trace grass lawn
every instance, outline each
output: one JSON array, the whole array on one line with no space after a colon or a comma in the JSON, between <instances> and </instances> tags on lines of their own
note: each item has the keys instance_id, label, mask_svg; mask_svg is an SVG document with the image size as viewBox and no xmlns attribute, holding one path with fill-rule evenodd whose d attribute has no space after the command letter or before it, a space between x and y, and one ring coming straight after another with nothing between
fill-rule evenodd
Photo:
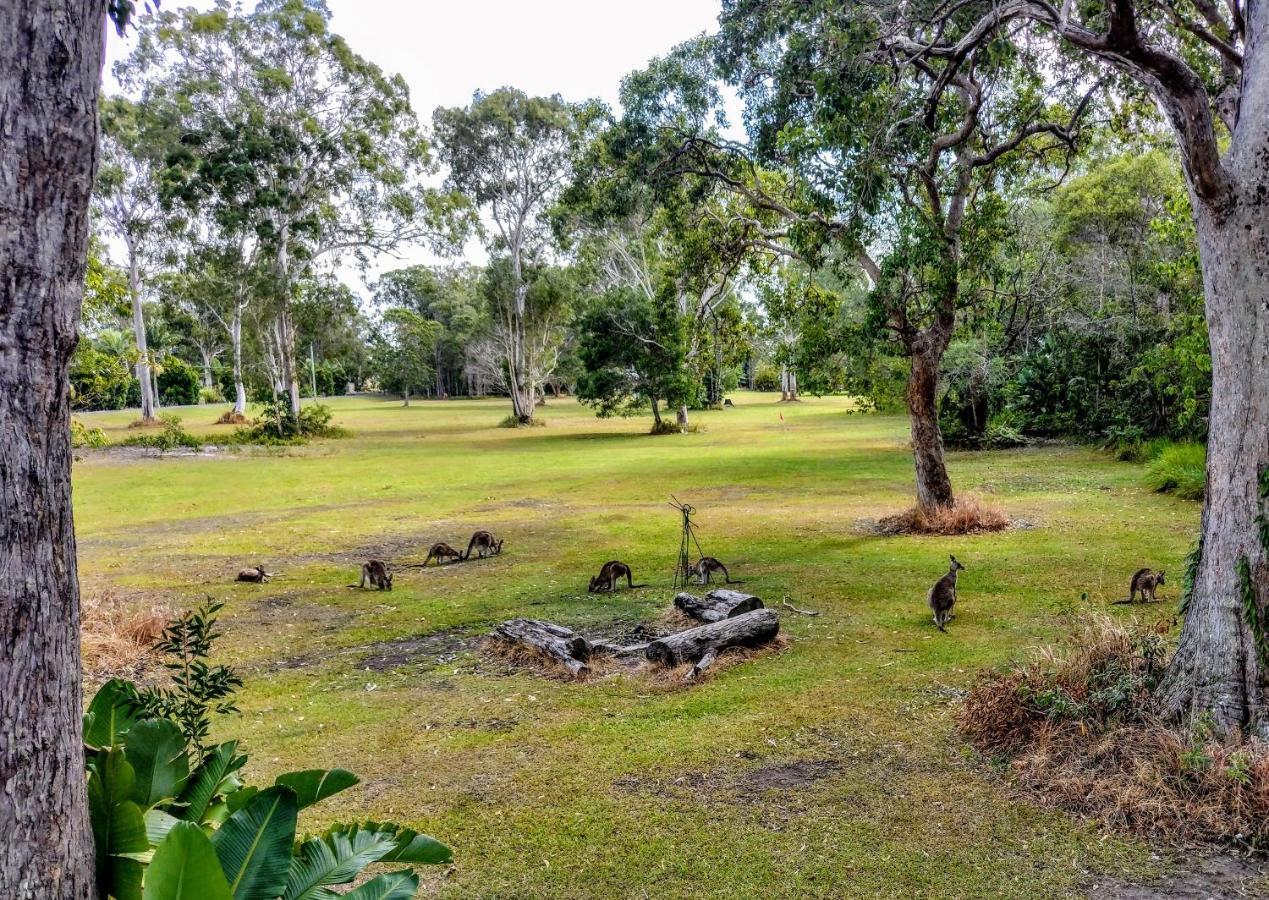
<instances>
[{"instance_id":1,"label":"grass lawn","mask_svg":"<svg viewBox=\"0 0 1269 900\"><path fill-rule=\"evenodd\" d=\"M1176 573L1151 615L1171 614L1200 506L1147 492L1140 468L1084 448L1056 447L951 455L952 481L1035 526L1001 535L948 538L876 537L855 526L911 504L912 474L904 418L856 415L840 397L779 405L773 395L741 394L732 410L696 414L701 434L647 437L650 420L597 420L589 410L563 399L541 410L548 427L522 430L495 428L508 411L505 401L390 402L360 397L330 401L353 438L289 449L147 459L115 451L83 451L73 474L81 576L87 593L113 590L182 606L208 595L227 600L223 653L245 675L241 716L221 723L222 736L245 738L256 782L288 769L343 765L362 776L363 784L306 814L301 828L355 818L394 819L428 831L455 848L454 869L425 872L426 894L448 897L1076 897L1097 881L1159 871L1148 847L1019 800L972 758L952 729L957 695L983 670L1062 636L1070 614L1087 608L1133 613L1108 602L1125 595L1132 571L1147 564ZM679 534L669 493L696 505L701 543L781 614L790 648L731 667L691 689L671 689L623 676L569 684L509 668L483 655L475 641L494 622L526 615L602 632L654 618L669 605ZM366 557L418 562L436 539L460 546L480 527L507 539L501 557L434 570L401 570L391 594L348 589ZM951 552L964 563L956 618L945 635L935 631L923 599ZM622 558L649 587L612 596L586 594L587 580L610 558ZM237 569L260 561L285 575L266 586L232 584ZM212 434L219 407L178 410L191 430ZM81 415L117 440L133 413ZM823 614L804 618L778 606L783 597Z\"/></svg>"}]
</instances>

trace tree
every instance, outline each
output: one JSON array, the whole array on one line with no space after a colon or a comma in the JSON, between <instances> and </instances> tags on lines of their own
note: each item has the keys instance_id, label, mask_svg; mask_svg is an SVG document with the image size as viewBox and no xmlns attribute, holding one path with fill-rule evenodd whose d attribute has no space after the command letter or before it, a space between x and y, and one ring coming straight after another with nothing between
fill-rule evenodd
<instances>
[{"instance_id":1,"label":"tree","mask_svg":"<svg viewBox=\"0 0 1269 900\"><path fill-rule=\"evenodd\" d=\"M376 337L372 360L381 388L401 395L404 406L408 406L412 394L425 392L430 385L433 376L431 365L433 349L439 327L411 309L396 307L385 310L380 330Z\"/></svg>"},{"instance_id":2,"label":"tree","mask_svg":"<svg viewBox=\"0 0 1269 900\"><path fill-rule=\"evenodd\" d=\"M0 232L0 347L0 383L0 494L6 498L0 517L1 576L0 610L0 682L9 687L0 694L0 895L22 899L52 896L85 900L94 896L92 835L87 814L82 740L78 586L71 500L68 365L75 343L86 266L89 209L97 161L97 109L102 57L103 4L86 0L3 0L0 5L5 37L0 52ZM127 15L118 2L108 6L121 22Z\"/></svg>"},{"instance_id":3,"label":"tree","mask_svg":"<svg viewBox=\"0 0 1269 900\"><path fill-rule=\"evenodd\" d=\"M528 299L533 271L541 271L550 236L546 215L569 174L571 156L592 111L568 104L560 97L531 97L515 89L503 88L489 94L477 93L467 108L438 108L433 117L441 158L448 167L447 185L471 198L492 225L493 235L486 241L492 253L506 255L509 295L506 303L497 303L500 316L495 320L496 346L515 420L523 424L532 424L537 397L546 371L528 327Z\"/></svg>"},{"instance_id":4,"label":"tree","mask_svg":"<svg viewBox=\"0 0 1269 900\"><path fill-rule=\"evenodd\" d=\"M146 107L120 98L104 100L101 111L102 131L101 163L98 170L96 190L98 215L123 243L127 253L127 277L137 354L135 370L140 387L140 412L142 422L155 422L157 399L151 374L152 358L148 347L144 308L145 286L142 260L147 254L152 255L162 215L159 202L158 171L165 153L161 130Z\"/></svg>"},{"instance_id":5,"label":"tree","mask_svg":"<svg viewBox=\"0 0 1269 900\"><path fill-rule=\"evenodd\" d=\"M1209 714L1218 728L1269 734L1269 635L1269 353L1269 270L1264 266L1269 238L1269 3L1142 4L1136 0L1109 0L1083 7L1030 0L997 0L963 26L910 50L914 65L933 60L953 66L994 43L1005 30L1028 25L1037 35L1053 37L1074 54L1099 62L1147 90L1170 125L1179 148L1196 227L1212 361L1212 407L1207 456L1207 486L1198 549L1178 649L1157 694L1160 711L1170 719Z\"/></svg>"},{"instance_id":6,"label":"tree","mask_svg":"<svg viewBox=\"0 0 1269 900\"><path fill-rule=\"evenodd\" d=\"M430 152L410 106L406 83L353 53L343 39L329 31L330 11L322 0L263 0L251 14L239 15L223 2L207 14L190 10L160 15L145 31L134 59L146 68L144 95L181 123L182 152L172 157L167 177L167 196L209 219L225 243L239 247L243 273L254 272L254 253L270 264L271 342L279 383L294 416L299 414L301 392L293 304L301 283L319 262L334 263L350 254L361 263L369 252L387 252L407 243L433 238L455 218L456 198L424 188L421 178L431 170ZM248 251L242 241L260 244ZM222 73L208 80L207 71Z\"/></svg>"}]
</instances>

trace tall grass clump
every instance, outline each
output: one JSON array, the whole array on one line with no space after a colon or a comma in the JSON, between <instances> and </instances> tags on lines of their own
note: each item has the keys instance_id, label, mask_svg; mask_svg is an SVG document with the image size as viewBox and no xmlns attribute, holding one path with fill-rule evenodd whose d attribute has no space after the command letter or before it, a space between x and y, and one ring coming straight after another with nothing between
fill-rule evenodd
<instances>
[{"instance_id":1,"label":"tall grass clump","mask_svg":"<svg viewBox=\"0 0 1269 900\"><path fill-rule=\"evenodd\" d=\"M1170 493L1182 499L1202 500L1205 490L1205 475L1206 449L1202 444L1182 443L1168 445L1160 449L1156 456L1147 465L1145 481L1152 490L1161 493Z\"/></svg>"},{"instance_id":2,"label":"tall grass clump","mask_svg":"<svg viewBox=\"0 0 1269 900\"><path fill-rule=\"evenodd\" d=\"M1013 783L1035 801L1095 818L1106 825L1178 845L1196 841L1269 848L1269 744L1239 735L1218 736L1202 716L1182 729L1159 720L1153 714L1150 697L1165 669L1170 652L1167 622L1148 625L1097 615L1078 622L1068 648L1042 650L1031 661L1004 671L985 674L968 694L957 720L962 735L985 757L1000 764Z\"/></svg>"}]
</instances>

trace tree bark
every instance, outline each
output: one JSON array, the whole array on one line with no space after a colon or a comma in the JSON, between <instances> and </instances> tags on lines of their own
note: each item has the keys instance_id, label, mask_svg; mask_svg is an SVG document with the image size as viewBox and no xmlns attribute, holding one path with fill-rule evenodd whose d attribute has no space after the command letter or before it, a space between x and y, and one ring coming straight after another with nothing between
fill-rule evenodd
<instances>
[{"instance_id":1,"label":"tree bark","mask_svg":"<svg viewBox=\"0 0 1269 900\"><path fill-rule=\"evenodd\" d=\"M918 506L927 511L952 505L954 498L951 482L946 469L943 440L938 420L937 389L939 367L942 355L942 344L926 340L924 346L914 348L910 356L911 370L906 393L915 463Z\"/></svg>"},{"instance_id":2,"label":"tree bark","mask_svg":"<svg viewBox=\"0 0 1269 900\"><path fill-rule=\"evenodd\" d=\"M1200 558L1176 653L1157 694L1162 715L1180 720L1206 711L1223 731L1238 727L1269 738L1269 711L1266 707L1266 628L1258 640L1252 619L1269 625L1269 481L1269 272L1264 265L1269 253L1269 144L1265 142L1258 157L1231 171L1239 181L1230 200L1219 206L1194 202L1212 360L1212 397Z\"/></svg>"},{"instance_id":3,"label":"tree bark","mask_svg":"<svg viewBox=\"0 0 1269 900\"><path fill-rule=\"evenodd\" d=\"M755 596L724 589L716 589L708 593L704 598L685 592L677 594L674 600L674 606L687 615L702 622L709 623L743 614L764 607L763 602Z\"/></svg>"},{"instance_id":4,"label":"tree bark","mask_svg":"<svg viewBox=\"0 0 1269 900\"><path fill-rule=\"evenodd\" d=\"M87 0L0 0L0 274L0 463L0 701L0 896L11 899L94 897L93 844L88 821L81 729L79 598L71 502L68 361L76 342L87 249L89 201L96 167L97 107L103 48L103 4Z\"/></svg>"},{"instance_id":5,"label":"tree bark","mask_svg":"<svg viewBox=\"0 0 1269 900\"><path fill-rule=\"evenodd\" d=\"M233 377L235 388L235 400L233 412L238 415L245 415L247 400L242 371L242 305L236 303L231 322L230 331L233 360Z\"/></svg>"},{"instance_id":6,"label":"tree bark","mask_svg":"<svg viewBox=\"0 0 1269 900\"><path fill-rule=\"evenodd\" d=\"M687 405L683 404L678 407L676 414L676 423L681 431L686 432L689 427L689 411Z\"/></svg>"},{"instance_id":7,"label":"tree bark","mask_svg":"<svg viewBox=\"0 0 1269 900\"><path fill-rule=\"evenodd\" d=\"M733 646L753 647L767 643L776 637L779 631L779 616L770 609L758 609L731 618L727 618L655 640L649 643L645 655L649 661L666 666L672 666L687 662L697 662L708 653L715 653Z\"/></svg>"},{"instance_id":8,"label":"tree bark","mask_svg":"<svg viewBox=\"0 0 1269 900\"><path fill-rule=\"evenodd\" d=\"M140 394L140 418L147 422L155 418L156 394L151 377L151 368L149 364L148 343L144 320L144 313L142 301L142 283L138 253L135 243L135 238L129 237L127 241L128 264L128 281L132 312L134 337L138 353L138 358L135 368L135 374L139 384Z\"/></svg>"},{"instance_id":9,"label":"tree bark","mask_svg":"<svg viewBox=\"0 0 1269 900\"><path fill-rule=\"evenodd\" d=\"M496 626L491 633L491 638L511 647L524 647L541 654L562 665L573 675L585 674L589 669L588 662L593 652L590 643L570 629L544 621L529 619L514 619Z\"/></svg>"}]
</instances>

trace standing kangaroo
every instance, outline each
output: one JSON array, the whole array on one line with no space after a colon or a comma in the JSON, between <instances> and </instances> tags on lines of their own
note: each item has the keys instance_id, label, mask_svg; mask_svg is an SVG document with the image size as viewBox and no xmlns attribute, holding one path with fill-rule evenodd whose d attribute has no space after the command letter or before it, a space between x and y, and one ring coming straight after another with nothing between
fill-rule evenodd
<instances>
[{"instance_id":1,"label":"standing kangaroo","mask_svg":"<svg viewBox=\"0 0 1269 900\"><path fill-rule=\"evenodd\" d=\"M1139 592L1143 602L1156 602L1156 590L1158 586L1166 584L1165 574L1162 570L1156 573L1148 568L1143 568L1135 572L1130 583L1130 595L1128 599L1115 601L1115 603L1134 603Z\"/></svg>"},{"instance_id":2,"label":"standing kangaroo","mask_svg":"<svg viewBox=\"0 0 1269 900\"><path fill-rule=\"evenodd\" d=\"M966 568L956 560L954 556L950 556L950 570L935 583L928 593L927 602L933 613L934 621L939 630L946 632L945 624L953 617L953 610L957 597L957 583L958 571Z\"/></svg>"},{"instance_id":3,"label":"standing kangaroo","mask_svg":"<svg viewBox=\"0 0 1269 900\"><path fill-rule=\"evenodd\" d=\"M471 538L466 552L462 559L469 559L473 549L477 550L478 558L484 558L488 555L498 555L502 550L503 540L495 538L490 532L481 530L474 533Z\"/></svg>"},{"instance_id":4,"label":"standing kangaroo","mask_svg":"<svg viewBox=\"0 0 1269 900\"><path fill-rule=\"evenodd\" d=\"M357 588L364 588L367 581L378 590L392 591L393 574L384 562L373 559L363 564L361 571L361 580Z\"/></svg>"}]
</instances>

